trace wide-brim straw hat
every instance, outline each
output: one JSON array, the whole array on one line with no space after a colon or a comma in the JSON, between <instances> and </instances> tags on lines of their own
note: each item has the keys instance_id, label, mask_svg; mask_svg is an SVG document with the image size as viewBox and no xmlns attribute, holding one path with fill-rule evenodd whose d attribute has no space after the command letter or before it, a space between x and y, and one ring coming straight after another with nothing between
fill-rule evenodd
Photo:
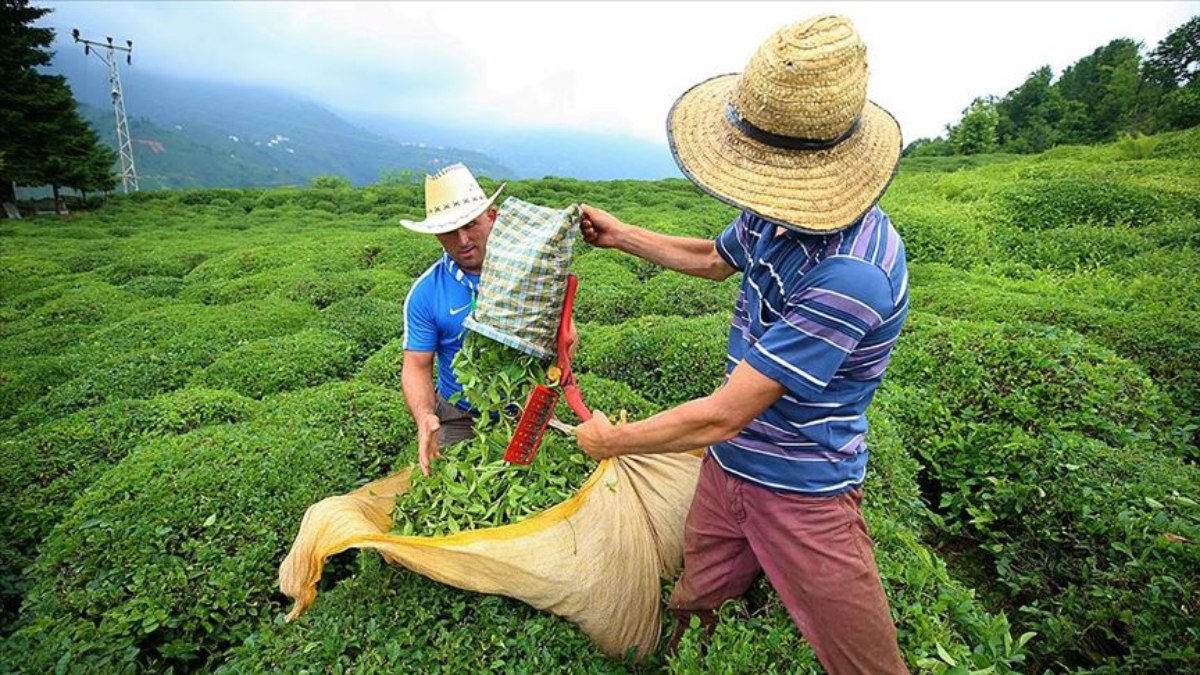
<instances>
[{"instance_id":1,"label":"wide-brim straw hat","mask_svg":"<svg viewBox=\"0 0 1200 675\"><path fill-rule=\"evenodd\" d=\"M421 221L399 220L404 227L417 232L429 234L440 234L452 231L472 221L491 207L507 183L502 183L490 197L486 195L469 169L460 162L448 166L434 174L425 176L425 191L426 218Z\"/></svg>"},{"instance_id":2,"label":"wide-brim straw hat","mask_svg":"<svg viewBox=\"0 0 1200 675\"><path fill-rule=\"evenodd\" d=\"M667 131L672 154L686 176L714 197L784 226L807 233L830 233L852 225L880 199L895 174L902 147L901 129L892 115L866 98L868 74L866 48L849 20L840 16L822 16L785 26L762 43L742 73L721 75L696 84L675 102L668 116Z\"/></svg>"}]
</instances>

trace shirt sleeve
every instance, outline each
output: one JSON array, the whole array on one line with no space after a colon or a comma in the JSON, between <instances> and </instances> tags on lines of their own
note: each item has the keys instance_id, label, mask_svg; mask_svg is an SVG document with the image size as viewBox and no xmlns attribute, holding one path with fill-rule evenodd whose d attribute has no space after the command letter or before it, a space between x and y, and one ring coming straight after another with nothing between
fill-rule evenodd
<instances>
[{"instance_id":1,"label":"shirt sleeve","mask_svg":"<svg viewBox=\"0 0 1200 675\"><path fill-rule=\"evenodd\" d=\"M410 290L404 305L404 331L403 344L405 350L427 352L436 351L438 344L437 328L431 295L431 284L424 283L425 277L417 281Z\"/></svg>"},{"instance_id":2,"label":"shirt sleeve","mask_svg":"<svg viewBox=\"0 0 1200 675\"><path fill-rule=\"evenodd\" d=\"M717 252L730 266L739 271L744 271L750 256L749 235L747 231L746 215L743 211L716 239L715 243Z\"/></svg>"},{"instance_id":3,"label":"shirt sleeve","mask_svg":"<svg viewBox=\"0 0 1200 675\"><path fill-rule=\"evenodd\" d=\"M882 323L894 310L890 280L878 267L854 258L830 258L820 263L806 275L806 283L789 298L783 312L744 358L757 370L795 392L819 393L825 389L847 357L867 334Z\"/></svg>"}]
</instances>

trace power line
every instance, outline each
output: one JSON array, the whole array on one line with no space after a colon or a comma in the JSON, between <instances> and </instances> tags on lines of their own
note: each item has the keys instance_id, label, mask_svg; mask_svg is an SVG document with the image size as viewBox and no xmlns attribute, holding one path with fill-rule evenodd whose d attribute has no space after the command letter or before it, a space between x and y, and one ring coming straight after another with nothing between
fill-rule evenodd
<instances>
[{"instance_id":1,"label":"power line","mask_svg":"<svg viewBox=\"0 0 1200 675\"><path fill-rule=\"evenodd\" d=\"M118 70L118 62L115 52L125 52L127 65L131 65L132 51L132 41L126 39L126 46L115 45L112 36L106 36L106 44L81 38L79 29L72 29L72 35L75 42L84 44L85 57L93 52L93 47L97 48L94 53L107 65L116 125L117 142L123 188L125 193L138 191L138 179L134 162L132 142L129 132L124 102Z\"/></svg>"}]
</instances>

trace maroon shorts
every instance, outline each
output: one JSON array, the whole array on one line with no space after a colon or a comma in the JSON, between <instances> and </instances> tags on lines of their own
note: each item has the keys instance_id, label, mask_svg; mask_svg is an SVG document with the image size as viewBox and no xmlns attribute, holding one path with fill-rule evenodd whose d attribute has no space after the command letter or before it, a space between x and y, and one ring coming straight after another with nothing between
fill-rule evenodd
<instances>
[{"instance_id":1,"label":"maroon shorts","mask_svg":"<svg viewBox=\"0 0 1200 675\"><path fill-rule=\"evenodd\" d=\"M861 489L828 498L774 492L726 473L714 459L706 456L686 523L683 574L672 595L669 609L685 621L693 614L705 615L727 600L742 595L763 571L783 602L803 637L809 642L823 666L829 673L907 673L886 598L881 584L865 524L860 511Z\"/></svg>"}]
</instances>

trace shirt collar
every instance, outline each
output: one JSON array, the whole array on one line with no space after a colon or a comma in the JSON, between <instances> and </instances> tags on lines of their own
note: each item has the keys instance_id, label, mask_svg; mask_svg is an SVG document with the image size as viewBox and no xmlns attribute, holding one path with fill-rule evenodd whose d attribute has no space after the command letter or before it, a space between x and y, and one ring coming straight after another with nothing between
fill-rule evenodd
<instances>
[{"instance_id":1,"label":"shirt collar","mask_svg":"<svg viewBox=\"0 0 1200 675\"><path fill-rule=\"evenodd\" d=\"M465 287L473 293L477 292L480 276L463 271L460 267L448 254L443 253L443 264L450 277Z\"/></svg>"}]
</instances>

